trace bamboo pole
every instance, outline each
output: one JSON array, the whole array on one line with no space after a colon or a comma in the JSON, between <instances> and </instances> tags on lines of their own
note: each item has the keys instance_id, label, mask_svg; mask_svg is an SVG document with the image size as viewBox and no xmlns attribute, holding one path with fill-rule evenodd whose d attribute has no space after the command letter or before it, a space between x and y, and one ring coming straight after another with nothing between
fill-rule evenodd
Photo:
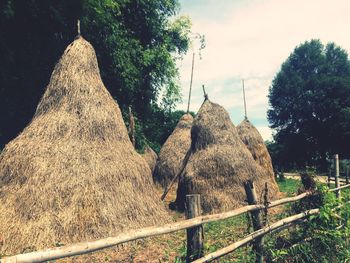
<instances>
[{"instance_id":1,"label":"bamboo pole","mask_svg":"<svg viewBox=\"0 0 350 263\"><path fill-rule=\"evenodd\" d=\"M187 249L186 262L191 262L199 258L203 257L204 253L203 238L204 240L203 226L202 225L195 227L187 229ZM200 196L199 194L193 194L191 195L186 195L186 218L189 219L197 217L201 215L201 211Z\"/></svg>"},{"instance_id":2,"label":"bamboo pole","mask_svg":"<svg viewBox=\"0 0 350 263\"><path fill-rule=\"evenodd\" d=\"M232 252L244 245L260 237L265 235L273 230L283 227L287 224L298 221L311 215L319 213L319 209L312 209L299 214L288 217L278 221L272 224L252 233L243 239L215 252L209 254L193 262L194 263L200 263L209 262L215 259L219 258Z\"/></svg>"},{"instance_id":3,"label":"bamboo pole","mask_svg":"<svg viewBox=\"0 0 350 263\"><path fill-rule=\"evenodd\" d=\"M193 52L192 61L191 77L190 82L189 96L188 100L187 113L189 113L190 104L191 96L192 86L193 78L194 66L195 52Z\"/></svg>"}]
</instances>

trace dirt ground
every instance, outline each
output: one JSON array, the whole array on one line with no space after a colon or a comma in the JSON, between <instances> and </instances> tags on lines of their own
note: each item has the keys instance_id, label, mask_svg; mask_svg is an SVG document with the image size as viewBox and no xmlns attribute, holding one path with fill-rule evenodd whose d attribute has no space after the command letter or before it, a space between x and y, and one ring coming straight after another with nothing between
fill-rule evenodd
<instances>
[{"instance_id":1,"label":"dirt ground","mask_svg":"<svg viewBox=\"0 0 350 263\"><path fill-rule=\"evenodd\" d=\"M284 173L285 178L293 179L298 180L300 180L300 174L298 173ZM317 175L316 177L316 181L320 182L321 183L327 183L328 181L328 180L327 176L323 176Z\"/></svg>"}]
</instances>

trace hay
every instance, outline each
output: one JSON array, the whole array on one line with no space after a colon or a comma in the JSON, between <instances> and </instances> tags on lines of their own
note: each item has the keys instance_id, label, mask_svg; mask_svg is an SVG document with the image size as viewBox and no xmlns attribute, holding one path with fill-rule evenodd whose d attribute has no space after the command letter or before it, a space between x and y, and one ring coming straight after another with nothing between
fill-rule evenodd
<instances>
[{"instance_id":1,"label":"hay","mask_svg":"<svg viewBox=\"0 0 350 263\"><path fill-rule=\"evenodd\" d=\"M248 119L244 119L237 127L237 130L240 137L243 142L247 147L251 153L256 162L270 175L272 180L275 180L274 172L273 170L272 161L266 146L260 134L256 128L252 125Z\"/></svg>"},{"instance_id":2,"label":"hay","mask_svg":"<svg viewBox=\"0 0 350 263\"><path fill-rule=\"evenodd\" d=\"M170 182L178 173L181 166L183 160L187 152L190 147L191 142L190 133L192 125L193 119L192 115L188 114L184 114L179 121L176 127L173 132L168 138L162 147L160 152L153 176L155 182L159 183L164 187L168 186Z\"/></svg>"},{"instance_id":3,"label":"hay","mask_svg":"<svg viewBox=\"0 0 350 263\"><path fill-rule=\"evenodd\" d=\"M153 173L157 160L158 156L157 155L153 150L152 148L151 148L147 145L144 150L144 154L143 152L141 155L147 163L150 168L152 173Z\"/></svg>"},{"instance_id":4,"label":"hay","mask_svg":"<svg viewBox=\"0 0 350 263\"><path fill-rule=\"evenodd\" d=\"M0 232L3 238L3 244L0 248L1 254L20 253L24 251L40 249L57 245L100 238L118 234L123 231L139 227L164 223L170 220L154 189L148 165L134 149L129 139L126 127L122 119L120 109L102 83L94 50L90 44L81 37L68 46L55 68L46 91L38 106L32 121L21 134L7 145L0 157Z\"/></svg>"},{"instance_id":5,"label":"hay","mask_svg":"<svg viewBox=\"0 0 350 263\"><path fill-rule=\"evenodd\" d=\"M226 110L218 104L205 100L194 120L191 132L191 154L183 174L180 178L177 200L177 204L180 209L184 207L185 194L201 194L201 202L204 213L222 212L245 205L246 197L243 184L248 180L252 180L256 187L259 198L262 197L265 182L267 182L269 187L269 196L272 200L278 191L278 187L266 172L261 167L257 165L249 151L240 139L236 129L232 123Z\"/></svg>"}]
</instances>

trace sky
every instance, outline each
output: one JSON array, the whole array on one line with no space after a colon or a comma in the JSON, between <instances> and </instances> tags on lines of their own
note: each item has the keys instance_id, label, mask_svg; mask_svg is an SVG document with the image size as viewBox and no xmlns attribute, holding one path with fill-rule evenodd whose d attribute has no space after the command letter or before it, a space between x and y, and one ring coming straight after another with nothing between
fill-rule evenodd
<instances>
[{"instance_id":1,"label":"sky","mask_svg":"<svg viewBox=\"0 0 350 263\"><path fill-rule=\"evenodd\" d=\"M312 39L320 39L323 44L334 42L343 48L350 54L350 0L180 0L181 7L180 16L185 15L190 17L192 21L192 32L205 35L206 47L202 52L202 60L198 55L198 43L194 42L195 60L191 105L190 110L197 112L203 100L202 84L204 84L210 100L224 106L229 113L234 124L238 125L244 118L244 111L242 89L242 79L244 79L246 94L248 118L260 132L264 140L272 139L272 131L268 126L267 116L268 104L268 91L274 77L278 72L282 64L299 44ZM178 65L180 72L180 83L182 88L183 102L178 105L178 109L186 110L190 82L192 55L192 48Z\"/></svg>"}]
</instances>

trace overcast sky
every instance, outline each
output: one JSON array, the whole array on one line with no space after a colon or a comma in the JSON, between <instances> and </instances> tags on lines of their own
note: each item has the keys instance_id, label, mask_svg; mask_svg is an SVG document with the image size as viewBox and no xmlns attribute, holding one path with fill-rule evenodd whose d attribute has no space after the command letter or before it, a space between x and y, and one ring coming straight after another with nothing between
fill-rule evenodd
<instances>
[{"instance_id":1,"label":"overcast sky","mask_svg":"<svg viewBox=\"0 0 350 263\"><path fill-rule=\"evenodd\" d=\"M271 131L268 126L266 114L268 107L268 90L274 77L279 70L281 65L298 44L317 37L325 44L331 41L345 49L350 53L350 0L180 0L181 6L180 15L189 15L193 24L193 31L206 35L206 47L202 52L202 60L196 57L195 64L191 110L197 111L203 100L201 85L205 84L209 97L212 101L220 104L228 110L234 124L238 125L244 117L244 112L242 96L242 79L245 79L248 119L258 128L264 139L271 139ZM191 68L192 50L179 62L180 74L180 79L183 92L183 103L177 108L186 110Z\"/></svg>"}]
</instances>

